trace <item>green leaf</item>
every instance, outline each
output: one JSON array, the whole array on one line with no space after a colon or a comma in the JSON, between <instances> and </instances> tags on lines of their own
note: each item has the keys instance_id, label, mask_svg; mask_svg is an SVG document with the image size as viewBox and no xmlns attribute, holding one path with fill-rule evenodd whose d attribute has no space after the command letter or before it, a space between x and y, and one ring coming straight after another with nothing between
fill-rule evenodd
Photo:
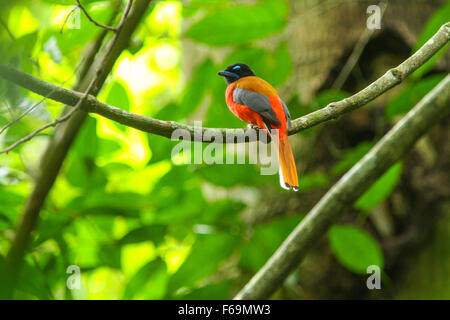
<instances>
[{"instance_id":1,"label":"green leaf","mask_svg":"<svg viewBox=\"0 0 450 320\"><path fill-rule=\"evenodd\" d=\"M220 10L208 12L205 17L191 26L187 31L185 35L197 41L216 46L234 45L243 43L270 35L279 30L286 24L288 11L287 3L285 1L273 0L264 0L253 6L241 5L237 6L233 5Z\"/></svg>"},{"instance_id":2,"label":"green leaf","mask_svg":"<svg viewBox=\"0 0 450 320\"><path fill-rule=\"evenodd\" d=\"M121 250L117 246L110 244L106 244L101 246L98 252L100 264L100 265L96 267L102 266L106 266L111 268L120 269L121 267Z\"/></svg>"},{"instance_id":3,"label":"green leaf","mask_svg":"<svg viewBox=\"0 0 450 320\"><path fill-rule=\"evenodd\" d=\"M77 137L74 145L72 148L75 152L72 153L70 160L70 164L67 171L66 177L70 184L77 187L83 188L85 192L89 192L93 189L102 189L107 181L106 176L102 169L97 166L95 159L100 150L99 146L100 144L96 129L96 118L88 117L85 122Z\"/></svg>"},{"instance_id":4,"label":"green leaf","mask_svg":"<svg viewBox=\"0 0 450 320\"><path fill-rule=\"evenodd\" d=\"M14 206L22 204L24 200L23 196L12 192L0 187L0 206L3 205Z\"/></svg>"},{"instance_id":5,"label":"green leaf","mask_svg":"<svg viewBox=\"0 0 450 320\"><path fill-rule=\"evenodd\" d=\"M49 239L54 238L60 236L66 227L70 225L74 218L59 214L57 214L52 212L48 212L46 216L42 220L39 224L37 231L38 236L33 242L32 247L35 247Z\"/></svg>"},{"instance_id":6,"label":"green leaf","mask_svg":"<svg viewBox=\"0 0 450 320\"><path fill-rule=\"evenodd\" d=\"M165 262L159 258L155 260L151 261L143 266L140 270L137 271L135 275L131 278L126 287L123 295L123 299L163 299L166 289L168 278L167 270Z\"/></svg>"},{"instance_id":7,"label":"green leaf","mask_svg":"<svg viewBox=\"0 0 450 320\"><path fill-rule=\"evenodd\" d=\"M331 174L335 176L340 174L348 170L354 165L374 146L373 142L365 141L354 147L345 151L338 163L337 162L331 170Z\"/></svg>"},{"instance_id":8,"label":"green leaf","mask_svg":"<svg viewBox=\"0 0 450 320\"><path fill-rule=\"evenodd\" d=\"M437 74L426 78L417 83L411 84L402 90L395 98L391 100L387 107L385 112L387 117L390 118L399 114L405 113L412 109L417 103L439 83L445 76L445 74Z\"/></svg>"},{"instance_id":9,"label":"green leaf","mask_svg":"<svg viewBox=\"0 0 450 320\"><path fill-rule=\"evenodd\" d=\"M206 93L210 88L210 80L217 72L211 60L207 59L194 70L191 80L187 84L184 90L184 93L180 103L170 103L163 108L157 113L156 118L171 121L177 121L183 119L191 113L195 111L202 101ZM215 81L219 81L218 76Z\"/></svg>"},{"instance_id":10,"label":"green leaf","mask_svg":"<svg viewBox=\"0 0 450 320\"><path fill-rule=\"evenodd\" d=\"M209 206L208 210L203 212L203 215L199 217L196 221L197 224L213 225L225 228L235 228L239 227L242 222L236 216L246 207L243 203L234 201L229 199L221 199L223 200L216 201Z\"/></svg>"},{"instance_id":11,"label":"green leaf","mask_svg":"<svg viewBox=\"0 0 450 320\"><path fill-rule=\"evenodd\" d=\"M266 64L265 72L261 75L270 82L272 86L278 86L282 84L288 78L292 71L292 61L287 43L286 41L279 46L273 54L269 55Z\"/></svg>"},{"instance_id":12,"label":"green leaf","mask_svg":"<svg viewBox=\"0 0 450 320\"><path fill-rule=\"evenodd\" d=\"M156 222L164 224L181 224L190 227L198 217L202 215L204 211L208 208L206 201L203 196L202 191L197 186L191 189L188 185L184 187L180 187L180 178L178 177L177 181L178 185L173 186L169 189L166 188L167 195L158 199L158 207L154 210L159 213L155 218Z\"/></svg>"},{"instance_id":13,"label":"green leaf","mask_svg":"<svg viewBox=\"0 0 450 320\"><path fill-rule=\"evenodd\" d=\"M309 173L302 174L300 177L300 191L302 192L326 187L328 185L329 181L327 175L321 172L307 172Z\"/></svg>"},{"instance_id":14,"label":"green leaf","mask_svg":"<svg viewBox=\"0 0 450 320\"><path fill-rule=\"evenodd\" d=\"M328 105L329 103L342 100L350 95L349 93L340 90L330 89L329 90L325 90L318 93L315 98L313 103L312 104L312 111L322 108Z\"/></svg>"},{"instance_id":15,"label":"green leaf","mask_svg":"<svg viewBox=\"0 0 450 320\"><path fill-rule=\"evenodd\" d=\"M105 103L109 104L109 105L117 107L123 110L128 111L130 110L130 100L126 89L120 82L116 81L114 81L110 87L109 91L105 100Z\"/></svg>"},{"instance_id":16,"label":"green leaf","mask_svg":"<svg viewBox=\"0 0 450 320\"><path fill-rule=\"evenodd\" d=\"M21 268L16 290L26 294L26 296L30 295L35 297L39 299L52 299L51 293L46 282L46 279L43 274L36 265L35 261L30 261L29 257L27 257L24 262Z\"/></svg>"},{"instance_id":17,"label":"green leaf","mask_svg":"<svg viewBox=\"0 0 450 320\"><path fill-rule=\"evenodd\" d=\"M164 237L167 231L167 226L163 225L155 224L156 225L151 225L140 227L130 231L119 240L118 239L118 244L123 245L132 243L136 243L146 241L153 241L157 245L161 243L164 239Z\"/></svg>"},{"instance_id":18,"label":"green leaf","mask_svg":"<svg viewBox=\"0 0 450 320\"><path fill-rule=\"evenodd\" d=\"M37 31L32 33L26 34L17 39L14 40L9 47L8 50L5 50L5 55L0 58L4 62L10 62L13 58L24 57L27 58L21 60L22 65L21 67L22 71L26 72L31 73L31 67L30 69L31 62L29 58L32 56L33 50L37 42L38 36Z\"/></svg>"},{"instance_id":19,"label":"green leaf","mask_svg":"<svg viewBox=\"0 0 450 320\"><path fill-rule=\"evenodd\" d=\"M47 28L42 31L42 43L46 43L52 37L56 39L56 43L64 58L69 58L71 54L79 52L88 41L99 35L102 31L102 29L92 23L80 9L73 12L65 26L62 33L61 32L62 23L52 28ZM104 24L108 24L113 14L114 6L106 4L104 5L99 5L87 6L87 3L92 1L82 1L82 3L89 13L92 18L97 21ZM76 21L76 15L79 15L79 29L77 29L75 25L73 29L69 28L71 21ZM68 6L66 11L68 15L76 1L70 1L72 6Z\"/></svg>"},{"instance_id":20,"label":"green leaf","mask_svg":"<svg viewBox=\"0 0 450 320\"><path fill-rule=\"evenodd\" d=\"M238 185L255 185L259 182L264 180L264 176L261 175L258 169L255 165L244 164L240 165L212 164L210 165L205 165L197 168L196 172L200 178L201 177L211 183L219 186L230 187ZM248 159L246 159L246 163L248 163ZM225 152L224 155L225 158Z\"/></svg>"},{"instance_id":21,"label":"green leaf","mask_svg":"<svg viewBox=\"0 0 450 320\"><path fill-rule=\"evenodd\" d=\"M171 294L181 287L188 287L194 285L195 282L211 274L218 268L219 264L233 252L237 243L237 238L229 234L223 233L215 233L211 234L198 234L190 254L185 261L180 267L175 274L173 274L169 281L169 293Z\"/></svg>"},{"instance_id":22,"label":"green leaf","mask_svg":"<svg viewBox=\"0 0 450 320\"><path fill-rule=\"evenodd\" d=\"M119 81L114 81L111 85L105 100L106 103L126 111L130 111L130 100L126 89ZM118 123L113 122L116 127L122 131L126 131L127 127Z\"/></svg>"},{"instance_id":23,"label":"green leaf","mask_svg":"<svg viewBox=\"0 0 450 320\"><path fill-rule=\"evenodd\" d=\"M89 214L98 215L120 215L132 217L138 216L141 210L148 207L151 203L150 199L140 194L130 193L106 193L102 190L94 190L79 197L74 198L67 206L67 209L71 210L75 210L87 215Z\"/></svg>"},{"instance_id":24,"label":"green leaf","mask_svg":"<svg viewBox=\"0 0 450 320\"><path fill-rule=\"evenodd\" d=\"M99 140L99 147L98 154L102 156L108 155L120 150L121 148L121 146L118 140L112 140L103 138Z\"/></svg>"},{"instance_id":25,"label":"green leaf","mask_svg":"<svg viewBox=\"0 0 450 320\"><path fill-rule=\"evenodd\" d=\"M383 253L377 241L372 238L370 234L358 228L347 225L333 225L328 233L328 239L332 250L339 262L345 267L351 271L360 274L366 274L367 267L371 265L376 265L383 269L384 264Z\"/></svg>"},{"instance_id":26,"label":"green leaf","mask_svg":"<svg viewBox=\"0 0 450 320\"><path fill-rule=\"evenodd\" d=\"M424 44L438 31L441 26L449 21L450 13L450 2L445 3L439 9L435 11L431 17L429 18L422 31L418 38L417 42L413 50L414 53ZM412 78L419 78L432 69L443 55L444 55L448 47L448 43L442 48L422 66L412 74Z\"/></svg>"},{"instance_id":27,"label":"green leaf","mask_svg":"<svg viewBox=\"0 0 450 320\"><path fill-rule=\"evenodd\" d=\"M278 86L287 80L292 71L292 62L287 43L283 42L272 52L266 50L258 47L242 48L238 49L230 54L223 63L224 67L231 64L239 62L248 64L256 74L269 82L274 86Z\"/></svg>"},{"instance_id":28,"label":"green leaf","mask_svg":"<svg viewBox=\"0 0 450 320\"><path fill-rule=\"evenodd\" d=\"M74 5L75 1L73 0L42 0L43 2L47 2L52 4L63 5L67 5L71 6ZM104 1L102 0L84 0L80 1L83 6L90 3Z\"/></svg>"},{"instance_id":29,"label":"green leaf","mask_svg":"<svg viewBox=\"0 0 450 320\"><path fill-rule=\"evenodd\" d=\"M195 110L197 106L198 107L204 96L205 92L209 87L209 81L213 75L215 75L217 71L213 63L210 59L207 59L195 69L192 78L189 82L184 91L181 103L180 102L181 113L179 116L184 117Z\"/></svg>"},{"instance_id":30,"label":"green leaf","mask_svg":"<svg viewBox=\"0 0 450 320\"><path fill-rule=\"evenodd\" d=\"M375 206L387 199L397 184L401 176L402 170L402 164L403 163L399 162L395 164L376 181L356 202L353 206L357 209L367 212L371 211Z\"/></svg>"},{"instance_id":31,"label":"green leaf","mask_svg":"<svg viewBox=\"0 0 450 320\"><path fill-rule=\"evenodd\" d=\"M239 263L240 266L251 271L256 271L264 265L264 264L281 244L289 234L301 220L302 216L294 216L292 217L284 218L262 225L255 227L253 236L249 242L243 247Z\"/></svg>"}]
</instances>

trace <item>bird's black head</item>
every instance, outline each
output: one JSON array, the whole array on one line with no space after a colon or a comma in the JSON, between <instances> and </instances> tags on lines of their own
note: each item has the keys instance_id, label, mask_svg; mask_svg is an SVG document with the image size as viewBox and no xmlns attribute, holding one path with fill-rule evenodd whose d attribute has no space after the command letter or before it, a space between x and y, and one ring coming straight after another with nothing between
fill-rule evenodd
<instances>
[{"instance_id":1,"label":"bird's black head","mask_svg":"<svg viewBox=\"0 0 450 320\"><path fill-rule=\"evenodd\" d=\"M238 63L228 66L225 70L218 72L218 75L226 77L225 78L227 83L229 84L241 78L248 76L255 76L254 72L250 69L250 67L245 64L239 63Z\"/></svg>"}]
</instances>

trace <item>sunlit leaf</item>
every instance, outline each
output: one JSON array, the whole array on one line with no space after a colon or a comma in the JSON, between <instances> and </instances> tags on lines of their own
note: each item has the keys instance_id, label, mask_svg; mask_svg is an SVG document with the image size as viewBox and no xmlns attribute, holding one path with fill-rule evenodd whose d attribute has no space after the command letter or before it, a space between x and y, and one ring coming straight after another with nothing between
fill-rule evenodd
<instances>
[{"instance_id":1,"label":"sunlit leaf","mask_svg":"<svg viewBox=\"0 0 450 320\"><path fill-rule=\"evenodd\" d=\"M127 90L125 88L120 82L116 81L114 81L110 87L109 91L105 100L105 103L117 107L126 111L130 111L130 100L128 96Z\"/></svg>"},{"instance_id":2,"label":"sunlit leaf","mask_svg":"<svg viewBox=\"0 0 450 320\"><path fill-rule=\"evenodd\" d=\"M206 17L195 23L187 30L186 36L198 41L211 45L229 45L243 43L269 35L279 30L285 25L287 17L287 4L285 1L265 0L261 0L258 4L250 6L243 5L235 6L230 6L224 9L207 13ZM245 29L245 36L242 35Z\"/></svg>"},{"instance_id":3,"label":"sunlit leaf","mask_svg":"<svg viewBox=\"0 0 450 320\"><path fill-rule=\"evenodd\" d=\"M173 293L177 289L184 287L193 285L198 280L210 274L217 269L220 263L234 251L238 239L230 234L220 233L215 233L211 234L199 234L193 246L190 254L185 261L177 271L169 280L169 293Z\"/></svg>"},{"instance_id":4,"label":"sunlit leaf","mask_svg":"<svg viewBox=\"0 0 450 320\"><path fill-rule=\"evenodd\" d=\"M58 214L52 212L48 212L46 216L41 221L37 230L37 238L33 242L33 247L37 246L42 243L49 239L54 238L61 235L65 228L72 222L73 218L64 215Z\"/></svg>"},{"instance_id":5,"label":"sunlit leaf","mask_svg":"<svg viewBox=\"0 0 450 320\"><path fill-rule=\"evenodd\" d=\"M135 243L146 241L153 241L157 245L163 241L167 230L167 226L163 225L158 225L150 225L137 228L132 230L119 240L118 239L118 244L122 245L126 244Z\"/></svg>"},{"instance_id":6,"label":"sunlit leaf","mask_svg":"<svg viewBox=\"0 0 450 320\"><path fill-rule=\"evenodd\" d=\"M121 252L116 246L112 244L107 244L109 245L104 245L100 247L99 254L100 265L103 266L107 266L113 268L120 269L121 265Z\"/></svg>"},{"instance_id":7,"label":"sunlit leaf","mask_svg":"<svg viewBox=\"0 0 450 320\"><path fill-rule=\"evenodd\" d=\"M258 47L240 48L230 54L225 60L223 68L224 68L228 65L236 63L244 63L249 65L256 74L258 76L266 80L273 86L277 87L285 81L292 72L292 62L287 43L282 43L272 52Z\"/></svg>"},{"instance_id":8,"label":"sunlit leaf","mask_svg":"<svg viewBox=\"0 0 450 320\"><path fill-rule=\"evenodd\" d=\"M262 181L264 178L255 166L246 164L238 165L239 164L229 165L224 164L222 165L214 165L205 165L197 169L196 172L199 176L212 183L216 185L229 187L237 185L255 185L258 181Z\"/></svg>"},{"instance_id":9,"label":"sunlit leaf","mask_svg":"<svg viewBox=\"0 0 450 320\"><path fill-rule=\"evenodd\" d=\"M123 299L162 299L165 293L168 276L165 262L159 258L155 260L151 261L145 265L131 278L126 287L123 295Z\"/></svg>"}]
</instances>

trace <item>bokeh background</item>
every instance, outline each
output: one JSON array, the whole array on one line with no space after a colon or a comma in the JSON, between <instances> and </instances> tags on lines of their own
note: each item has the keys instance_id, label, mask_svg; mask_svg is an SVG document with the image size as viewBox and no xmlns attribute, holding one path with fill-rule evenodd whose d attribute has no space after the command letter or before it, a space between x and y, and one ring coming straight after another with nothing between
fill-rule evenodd
<instances>
[{"instance_id":1,"label":"bokeh background","mask_svg":"<svg viewBox=\"0 0 450 320\"><path fill-rule=\"evenodd\" d=\"M403 83L356 112L290 137L300 176L300 193L286 192L279 187L278 176L262 176L256 164L225 165L183 164L179 157L171 158L171 150L178 142L125 127L100 116L88 116L45 203L13 297L29 299L230 299L263 264L324 193L381 138L390 128L449 72L450 62L447 47ZM367 7L374 1L302 0L188 0L184 1L153 1L125 51L121 54L98 97L100 101L142 115L190 124L196 119L211 127L240 128L246 125L230 113L224 102L225 83L216 73L231 63L244 62L278 89L294 119L356 92L408 57L450 19L449 1L387 1L380 29L371 34L349 75L336 82L355 46L367 37ZM403 160L393 166L355 203L310 252L307 258L273 295L274 299L398 298L450 299L450 241L450 134L448 117L425 136ZM102 31L76 9L65 22L76 1L66 0L0 1L0 61L52 83L69 88L77 82L77 70L87 49ZM8 154L0 154L0 261L4 258L40 167L38 162L53 133L51 128ZM64 106L47 98L34 111L0 134L0 150L57 117ZM0 128L14 119L42 98L0 79ZM116 24L126 1L81 1L93 18L105 24ZM366 267L374 264L382 267L382 290L368 290ZM81 289L71 291L66 285L70 264L81 268Z\"/></svg>"}]
</instances>

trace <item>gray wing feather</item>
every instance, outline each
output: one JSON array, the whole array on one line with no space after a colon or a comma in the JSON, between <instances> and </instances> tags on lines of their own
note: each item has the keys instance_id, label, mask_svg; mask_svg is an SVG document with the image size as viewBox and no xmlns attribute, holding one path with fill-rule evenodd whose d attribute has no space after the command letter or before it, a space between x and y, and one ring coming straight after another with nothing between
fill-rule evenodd
<instances>
[{"instance_id":1,"label":"gray wing feather","mask_svg":"<svg viewBox=\"0 0 450 320\"><path fill-rule=\"evenodd\" d=\"M240 88L235 88L233 92L233 99L235 102L246 106L252 110L260 114L271 123L275 125L281 125L281 124L277 117L275 112L272 108L269 98L262 94L256 92L250 91Z\"/></svg>"},{"instance_id":2,"label":"gray wing feather","mask_svg":"<svg viewBox=\"0 0 450 320\"><path fill-rule=\"evenodd\" d=\"M288 109L286 104L285 104L283 100L280 99L281 102L284 110L287 122L287 128L290 129L291 127L291 118L290 113Z\"/></svg>"}]
</instances>

